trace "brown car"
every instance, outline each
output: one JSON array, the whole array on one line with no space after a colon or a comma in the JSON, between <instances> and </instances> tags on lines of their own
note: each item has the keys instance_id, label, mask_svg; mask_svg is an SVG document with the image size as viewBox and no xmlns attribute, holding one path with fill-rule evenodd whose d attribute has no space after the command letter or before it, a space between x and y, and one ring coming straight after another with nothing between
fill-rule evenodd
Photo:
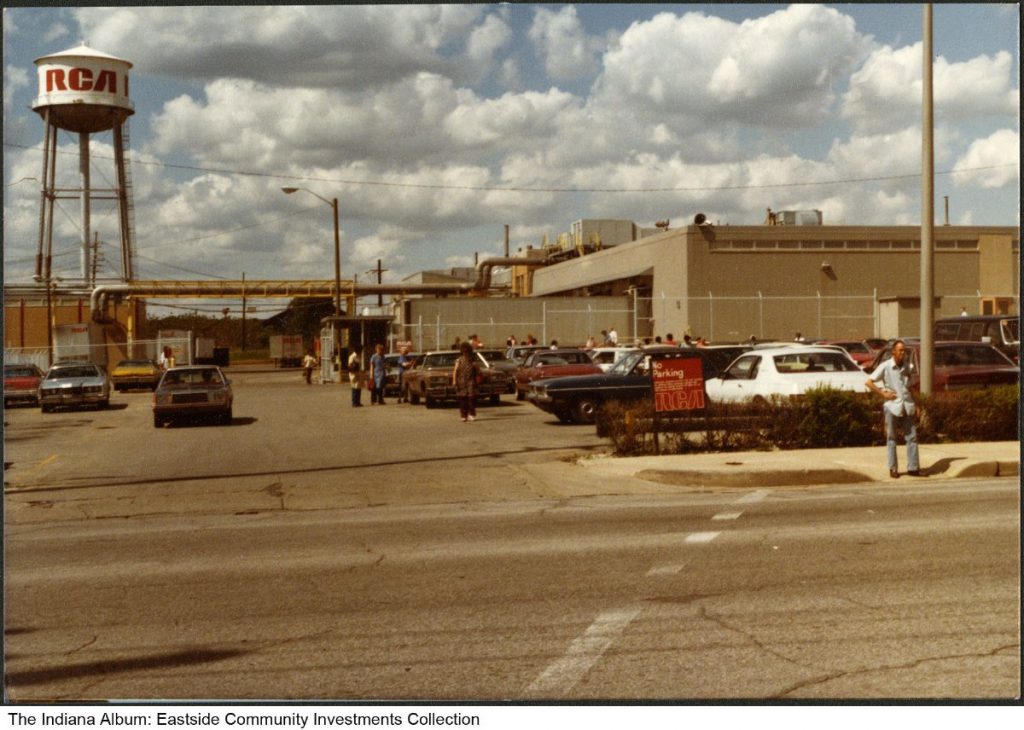
<instances>
[{"instance_id":1,"label":"brown car","mask_svg":"<svg viewBox=\"0 0 1024 730\"><path fill-rule=\"evenodd\" d=\"M403 394L414 406L422 400L429 409L446 400L455 400L457 396L452 381L454 366L461 354L458 350L428 352L417 357L412 365L405 371L402 381ZM500 395L508 390L509 375L499 369L489 367L485 359L477 353L482 381L478 387L478 397L488 399L491 404L499 404Z\"/></svg>"},{"instance_id":2,"label":"brown car","mask_svg":"<svg viewBox=\"0 0 1024 730\"><path fill-rule=\"evenodd\" d=\"M515 378L516 396L517 400L524 400L529 389L530 383L535 380L574 375L585 375L603 372L585 350L567 348L539 350L529 355L523 364L516 369Z\"/></svg>"},{"instance_id":3,"label":"brown car","mask_svg":"<svg viewBox=\"0 0 1024 730\"><path fill-rule=\"evenodd\" d=\"M1019 383L1020 368L993 345L974 342L934 342L934 361L933 392L939 392ZM910 385L913 392L919 391L919 372L920 344L918 340L904 340L912 360L913 374ZM881 351L866 371L870 373L891 356L891 343Z\"/></svg>"}]
</instances>

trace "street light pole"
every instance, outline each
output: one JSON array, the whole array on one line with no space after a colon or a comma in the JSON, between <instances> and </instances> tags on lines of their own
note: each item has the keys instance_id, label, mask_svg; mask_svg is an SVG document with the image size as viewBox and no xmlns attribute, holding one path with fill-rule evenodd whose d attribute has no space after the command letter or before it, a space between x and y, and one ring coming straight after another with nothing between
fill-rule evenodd
<instances>
[{"instance_id":1,"label":"street light pole","mask_svg":"<svg viewBox=\"0 0 1024 730\"><path fill-rule=\"evenodd\" d=\"M292 194L300 190L307 192L331 207L333 214L334 236L334 316L339 318L341 314L340 303L340 227L338 198L329 200L306 188L290 187L282 187L281 190L286 194Z\"/></svg>"}]
</instances>

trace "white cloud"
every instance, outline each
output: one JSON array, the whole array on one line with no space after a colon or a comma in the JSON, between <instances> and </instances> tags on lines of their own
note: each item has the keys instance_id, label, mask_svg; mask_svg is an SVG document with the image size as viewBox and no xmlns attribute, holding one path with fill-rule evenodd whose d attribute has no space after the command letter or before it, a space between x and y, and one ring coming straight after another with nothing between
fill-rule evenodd
<instances>
[{"instance_id":1,"label":"white cloud","mask_svg":"<svg viewBox=\"0 0 1024 730\"><path fill-rule=\"evenodd\" d=\"M955 164L953 179L958 186L977 184L986 189L1019 186L1020 141L1018 131L1003 128L984 139L975 140L969 147L967 151Z\"/></svg>"},{"instance_id":2,"label":"white cloud","mask_svg":"<svg viewBox=\"0 0 1024 730\"><path fill-rule=\"evenodd\" d=\"M5 65L4 70L3 104L6 108L10 108L15 92L30 85L29 74L25 69L9 65Z\"/></svg>"},{"instance_id":3,"label":"white cloud","mask_svg":"<svg viewBox=\"0 0 1024 730\"><path fill-rule=\"evenodd\" d=\"M873 131L903 125L922 118L922 46L919 42L911 46L896 49L886 46L876 50L858 71L851 76L850 88L843 100L842 116L852 121L858 129ZM933 65L933 95L936 120L963 120L970 117L993 116L1016 116L1019 112L1019 92L1013 81L1013 68L1009 52L1001 51L992 56L983 55L964 62L951 63L939 55Z\"/></svg>"},{"instance_id":4,"label":"white cloud","mask_svg":"<svg viewBox=\"0 0 1024 730\"><path fill-rule=\"evenodd\" d=\"M693 11L681 16L663 12L647 22L635 23L623 33L616 48L607 53L594 104L635 108L642 117L656 115L677 132L685 133L705 125L726 122L769 127L794 128L816 124L828 114L837 80L841 80L866 49L866 40L856 32L853 20L834 9L809 5L797 5L739 24Z\"/></svg>"},{"instance_id":5,"label":"white cloud","mask_svg":"<svg viewBox=\"0 0 1024 730\"><path fill-rule=\"evenodd\" d=\"M555 80L572 80L592 74L597 68L597 55L604 47L604 39L587 35L580 22L575 6L567 5L554 12L544 7L537 8L528 35L537 53L543 59L548 75Z\"/></svg>"}]
</instances>

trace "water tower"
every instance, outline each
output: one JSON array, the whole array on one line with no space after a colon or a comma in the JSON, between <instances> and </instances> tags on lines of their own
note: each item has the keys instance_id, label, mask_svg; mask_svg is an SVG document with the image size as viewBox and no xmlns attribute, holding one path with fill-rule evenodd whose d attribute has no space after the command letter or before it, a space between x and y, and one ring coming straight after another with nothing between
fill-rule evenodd
<instances>
[{"instance_id":1,"label":"water tower","mask_svg":"<svg viewBox=\"0 0 1024 730\"><path fill-rule=\"evenodd\" d=\"M92 200L115 199L118 204L123 281L134 280L134 247L132 239L130 185L125 156L128 117L135 112L129 97L129 62L81 45L75 48L36 59L38 74L38 96L33 103L33 109L43 118L45 126L38 253L36 261L36 280L49 282L53 280L51 267L54 205L57 199L80 199L82 240L81 259L82 280L87 286L95 283L90 268L91 204ZM115 189L95 189L91 186L89 141L91 133L113 130L116 182ZM79 164L80 188L57 188L55 183L57 163L57 132L62 129L79 135Z\"/></svg>"}]
</instances>

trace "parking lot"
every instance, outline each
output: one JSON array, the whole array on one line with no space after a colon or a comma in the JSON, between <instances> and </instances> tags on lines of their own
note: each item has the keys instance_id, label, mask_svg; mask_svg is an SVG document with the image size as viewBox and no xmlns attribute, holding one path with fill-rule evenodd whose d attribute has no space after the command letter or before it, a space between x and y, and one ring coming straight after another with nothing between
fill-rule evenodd
<instances>
[{"instance_id":1,"label":"parking lot","mask_svg":"<svg viewBox=\"0 0 1024 730\"><path fill-rule=\"evenodd\" d=\"M524 481L517 467L605 448L592 427L566 425L507 394L498 406L480 404L476 422L461 423L455 403L432 409L389 401L386 405L352 409L348 384L305 385L300 371L242 367L227 370L235 392L234 418L230 426L196 423L154 429L148 390L115 393L107 410L65 410L44 415L37 406L6 409L6 486L13 495L45 490L74 497L79 505L85 496L117 495L120 487L130 487L131 499L102 499L103 509L124 515L152 509L197 510L203 502L219 509L259 509L265 501L318 502L328 507L361 506L368 502L360 485L372 479L375 493L394 491L396 499L416 501L417 492L427 501L463 500L468 489L475 495L508 498L521 493ZM193 501L181 502L181 492L194 490Z\"/></svg>"}]
</instances>

